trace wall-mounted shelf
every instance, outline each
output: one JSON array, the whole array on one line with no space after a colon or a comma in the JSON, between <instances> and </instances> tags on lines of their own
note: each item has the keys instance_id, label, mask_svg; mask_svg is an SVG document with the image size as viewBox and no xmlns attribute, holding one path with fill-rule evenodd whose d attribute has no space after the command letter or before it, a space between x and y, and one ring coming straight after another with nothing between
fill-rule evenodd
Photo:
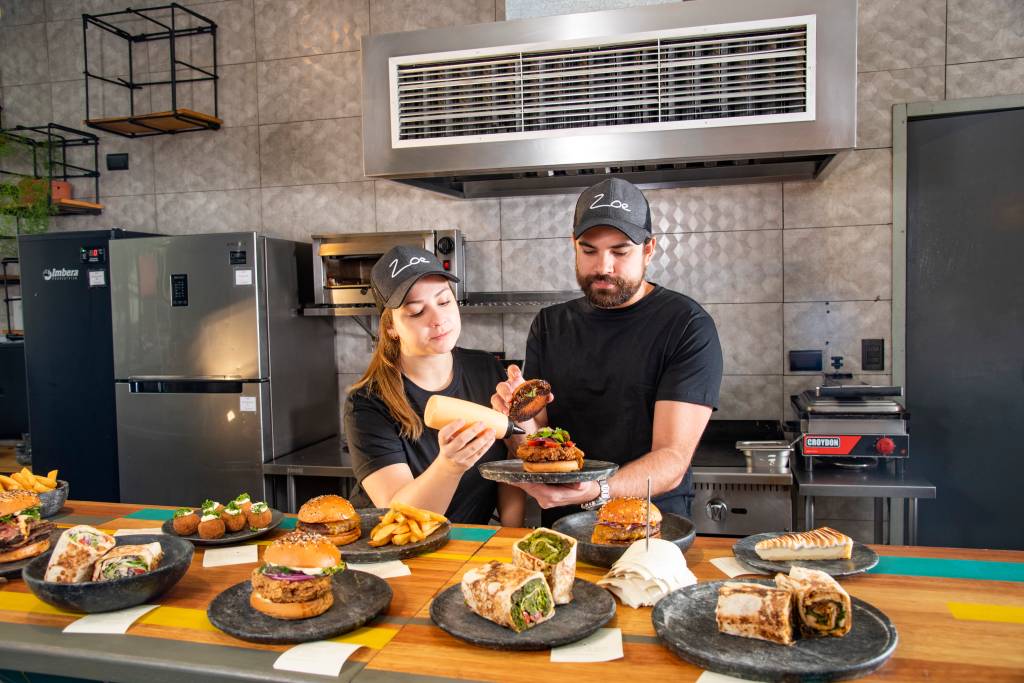
<instances>
[{"instance_id":1,"label":"wall-mounted shelf","mask_svg":"<svg viewBox=\"0 0 1024 683\"><path fill-rule=\"evenodd\" d=\"M168 133L176 133L208 129L219 129L222 123L220 119L184 108L180 108L175 110L135 116L129 116L90 120L88 123L91 127L129 137L140 137Z\"/></svg>"},{"instance_id":2,"label":"wall-mounted shelf","mask_svg":"<svg viewBox=\"0 0 1024 683\"><path fill-rule=\"evenodd\" d=\"M56 215L100 214L103 208L100 202L98 160L98 137L94 134L54 123L36 126L17 126L0 131L0 137L24 146L31 153L31 160L23 159L24 167L13 166L0 170L0 174L15 177L53 180L92 179L94 201L65 198L50 198L51 207Z\"/></svg>"}]
</instances>

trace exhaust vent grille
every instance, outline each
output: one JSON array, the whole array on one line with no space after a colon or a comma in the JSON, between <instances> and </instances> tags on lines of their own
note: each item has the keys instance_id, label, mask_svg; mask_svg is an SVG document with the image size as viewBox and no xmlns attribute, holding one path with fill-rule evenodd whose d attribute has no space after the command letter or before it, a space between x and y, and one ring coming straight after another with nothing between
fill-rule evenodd
<instances>
[{"instance_id":1,"label":"exhaust vent grille","mask_svg":"<svg viewBox=\"0 0 1024 683\"><path fill-rule=\"evenodd\" d=\"M694 27L623 37L610 44L570 44L566 42L496 49L489 54L448 53L391 58L392 132L395 147L561 136L570 133L592 133L598 128L657 130L814 119L814 16L709 27Z\"/></svg>"}]
</instances>

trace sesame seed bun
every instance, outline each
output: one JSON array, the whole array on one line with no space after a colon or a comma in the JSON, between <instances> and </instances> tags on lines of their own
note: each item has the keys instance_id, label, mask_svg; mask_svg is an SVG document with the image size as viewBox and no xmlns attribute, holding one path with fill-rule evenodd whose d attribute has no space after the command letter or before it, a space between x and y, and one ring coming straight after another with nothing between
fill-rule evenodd
<instances>
[{"instance_id":1,"label":"sesame seed bun","mask_svg":"<svg viewBox=\"0 0 1024 683\"><path fill-rule=\"evenodd\" d=\"M316 534L297 532L292 532L272 542L264 552L263 561L267 563L289 567L316 568L325 568L337 566L341 563L341 556L337 547L326 537Z\"/></svg>"},{"instance_id":2,"label":"sesame seed bun","mask_svg":"<svg viewBox=\"0 0 1024 683\"><path fill-rule=\"evenodd\" d=\"M19 490L0 492L0 516L5 516L18 513L26 509L40 506L40 499L36 494L28 491Z\"/></svg>"}]
</instances>

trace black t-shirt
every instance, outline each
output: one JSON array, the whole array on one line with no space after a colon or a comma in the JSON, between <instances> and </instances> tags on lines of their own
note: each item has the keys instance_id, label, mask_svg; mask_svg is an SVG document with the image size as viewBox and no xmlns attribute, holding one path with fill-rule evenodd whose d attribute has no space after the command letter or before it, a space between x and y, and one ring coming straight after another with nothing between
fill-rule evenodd
<instances>
[{"instance_id":1,"label":"black t-shirt","mask_svg":"<svg viewBox=\"0 0 1024 683\"><path fill-rule=\"evenodd\" d=\"M623 465L651 451L655 401L666 400L704 405L717 409L723 368L722 353L714 321L697 302L681 294L656 285L654 290L635 304L624 309L599 309L583 298L543 309L534 320L528 337L524 375L549 381L556 400L548 406L548 424L566 429L588 459L609 461ZM693 487L689 470L679 487L654 499L661 510L686 516ZM545 525L579 508L572 506L543 511Z\"/></svg>"},{"instance_id":2,"label":"black t-shirt","mask_svg":"<svg viewBox=\"0 0 1024 683\"><path fill-rule=\"evenodd\" d=\"M425 426L420 438L416 441L400 436L400 427L382 400L362 388L348 395L344 409L344 424L355 476L359 482L374 472L393 464L408 463L414 477L419 477L439 454L438 431ZM415 412L422 418L427 400L435 393L467 400L487 406L498 382L507 378L501 362L487 352L457 348L453 349L453 378L449 386L438 392L427 392L403 376L406 394ZM497 502L497 483L482 478L474 465L463 474L446 513L450 520L457 523L488 524ZM504 441L498 440L477 462L486 462L505 459L508 453Z\"/></svg>"}]
</instances>

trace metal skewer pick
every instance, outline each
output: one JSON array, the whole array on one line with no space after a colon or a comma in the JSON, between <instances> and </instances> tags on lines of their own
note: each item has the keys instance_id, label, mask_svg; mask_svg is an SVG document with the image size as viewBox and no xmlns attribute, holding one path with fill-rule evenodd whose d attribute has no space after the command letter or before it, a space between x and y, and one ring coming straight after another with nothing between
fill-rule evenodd
<instances>
[{"instance_id":1,"label":"metal skewer pick","mask_svg":"<svg viewBox=\"0 0 1024 683\"><path fill-rule=\"evenodd\" d=\"M647 492L646 525L645 553L649 551L650 527L651 496L651 480L648 476L647 483Z\"/></svg>"}]
</instances>

